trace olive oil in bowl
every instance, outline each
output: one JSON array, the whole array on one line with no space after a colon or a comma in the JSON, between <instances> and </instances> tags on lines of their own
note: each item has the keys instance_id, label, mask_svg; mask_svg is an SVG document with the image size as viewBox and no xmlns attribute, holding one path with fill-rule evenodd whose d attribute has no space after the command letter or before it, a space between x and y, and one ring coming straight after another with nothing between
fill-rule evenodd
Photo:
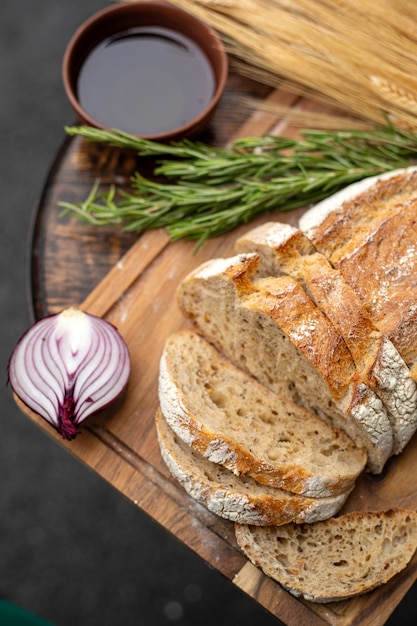
<instances>
[{"instance_id":1,"label":"olive oil in bowl","mask_svg":"<svg viewBox=\"0 0 417 626\"><path fill-rule=\"evenodd\" d=\"M183 126L201 114L211 101L216 87L214 73L209 61L199 46L183 35L165 27L145 26L127 30L103 41L89 54L82 67L78 78L77 89L80 103L87 113L104 126L141 136L155 136Z\"/></svg>"}]
</instances>

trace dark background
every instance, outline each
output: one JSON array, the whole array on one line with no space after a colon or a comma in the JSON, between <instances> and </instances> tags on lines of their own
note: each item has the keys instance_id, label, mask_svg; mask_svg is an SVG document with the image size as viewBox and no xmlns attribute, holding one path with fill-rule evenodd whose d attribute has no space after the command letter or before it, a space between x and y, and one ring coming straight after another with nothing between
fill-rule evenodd
<instances>
[{"instance_id":1,"label":"dark background","mask_svg":"<svg viewBox=\"0 0 417 626\"><path fill-rule=\"evenodd\" d=\"M105 0L2 0L0 7L0 174L1 178L0 281L0 352L4 382L1 386L0 475L0 598L18 605L49 620L56 626L162 626L172 623L181 625L235 625L277 626L278 622L215 571L211 569L103 481L48 438L18 411L5 384L7 360L17 340L31 321L27 288L30 224L45 178L64 133L63 126L74 121L61 84L61 62L66 44L76 28L89 16L106 5ZM389 621L389 625L405 625L417 623L416 588L406 598Z\"/></svg>"}]
</instances>

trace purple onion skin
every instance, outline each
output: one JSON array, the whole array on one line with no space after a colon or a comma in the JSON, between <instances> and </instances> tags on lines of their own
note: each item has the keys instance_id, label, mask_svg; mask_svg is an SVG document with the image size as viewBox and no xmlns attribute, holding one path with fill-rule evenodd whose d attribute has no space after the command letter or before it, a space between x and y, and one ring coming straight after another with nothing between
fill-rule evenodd
<instances>
[{"instance_id":1,"label":"purple onion skin","mask_svg":"<svg viewBox=\"0 0 417 626\"><path fill-rule=\"evenodd\" d=\"M130 358L127 345L115 326L100 318L70 307L57 314L50 315L37 322L25 332L16 345L8 364L8 381L14 392L27 407L43 418L67 441L73 440L78 434L83 421L103 410L120 398L126 389L130 373Z\"/></svg>"}]
</instances>

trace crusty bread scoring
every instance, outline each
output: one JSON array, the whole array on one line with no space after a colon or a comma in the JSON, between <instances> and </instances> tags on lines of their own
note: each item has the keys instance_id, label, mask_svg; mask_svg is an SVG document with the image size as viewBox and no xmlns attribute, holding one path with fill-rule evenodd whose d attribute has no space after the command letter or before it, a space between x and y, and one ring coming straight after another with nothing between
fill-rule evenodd
<instances>
[{"instance_id":1,"label":"crusty bread scoring","mask_svg":"<svg viewBox=\"0 0 417 626\"><path fill-rule=\"evenodd\" d=\"M340 271L332 267L326 257L317 251L301 230L278 222L268 222L248 232L236 241L236 252L258 253L261 261L257 271L258 276L277 276L286 274L297 280L316 305L322 310L345 341L354 361L359 378L376 392L383 402L387 409L394 435L394 453L402 452L417 428L417 385L403 359L393 344L376 326L358 295L346 281Z\"/></svg>"},{"instance_id":2,"label":"crusty bread scoring","mask_svg":"<svg viewBox=\"0 0 417 626\"><path fill-rule=\"evenodd\" d=\"M247 476L237 476L221 465L209 461L182 441L168 425L159 409L155 417L159 445L162 457L171 473L191 497L208 508L212 512L224 518L235 522L256 525L280 525L292 521L298 523L305 522L309 523L329 518L341 508L349 494L349 492L326 498L311 498L297 495L287 491L263 485Z\"/></svg>"},{"instance_id":3,"label":"crusty bread scoring","mask_svg":"<svg viewBox=\"0 0 417 626\"><path fill-rule=\"evenodd\" d=\"M161 410L168 424L182 440L212 462L221 464L237 475L250 475L260 483L312 497L329 497L349 491L366 464L366 455L363 449L357 447L347 435L289 400L274 393L222 357L205 339L195 332L190 330L177 333L168 338L161 358L159 384L159 397Z\"/></svg>"},{"instance_id":4,"label":"crusty bread scoring","mask_svg":"<svg viewBox=\"0 0 417 626\"><path fill-rule=\"evenodd\" d=\"M321 602L339 601L369 591L386 582L405 567L411 559L417 547L417 514L413 511L395 509L382 512L356 512L312 524L259 527L236 524L235 529L237 542L247 557L267 575L281 584L295 596L301 596L310 601Z\"/></svg>"},{"instance_id":5,"label":"crusty bread scoring","mask_svg":"<svg viewBox=\"0 0 417 626\"><path fill-rule=\"evenodd\" d=\"M417 166L412 166L407 168L395 170L378 176L369 177L348 186L315 205L300 218L299 224L301 229L314 244L320 244L319 249L329 258L335 253L340 246L347 245L357 236L361 239L365 238L381 217L397 211L399 205L407 202L416 195L417 185Z\"/></svg>"},{"instance_id":6,"label":"crusty bread scoring","mask_svg":"<svg viewBox=\"0 0 417 626\"><path fill-rule=\"evenodd\" d=\"M253 283L253 277L259 262L258 254L246 254L231 258L209 261L188 275L178 288L178 303L185 315L191 318L204 335L238 366L247 371L272 390L332 421L347 432L358 445L366 448L368 455L369 471L380 472L393 449L393 434L386 410L378 396L365 384L357 380L355 364L345 343L324 314L313 304L298 282L287 276L267 278Z\"/></svg>"},{"instance_id":7,"label":"crusty bread scoring","mask_svg":"<svg viewBox=\"0 0 417 626\"><path fill-rule=\"evenodd\" d=\"M309 210L300 220L300 227L309 237L317 249L327 257L332 265L338 269L359 297L378 329L390 339L409 367L413 375L417 380L417 308L416 304L417 274L417 226L415 218L417 207L417 167L411 167L386 174L381 180L373 178L362 181L362 193L357 194L356 187L349 187Z\"/></svg>"},{"instance_id":8,"label":"crusty bread scoring","mask_svg":"<svg viewBox=\"0 0 417 626\"><path fill-rule=\"evenodd\" d=\"M403 207L401 211L381 222L377 230L367 239L357 243L356 248L347 256L340 257L336 265L346 280L361 299L378 327L393 343L411 368L417 364L417 307L416 303L417 283L417 197L415 201Z\"/></svg>"}]
</instances>

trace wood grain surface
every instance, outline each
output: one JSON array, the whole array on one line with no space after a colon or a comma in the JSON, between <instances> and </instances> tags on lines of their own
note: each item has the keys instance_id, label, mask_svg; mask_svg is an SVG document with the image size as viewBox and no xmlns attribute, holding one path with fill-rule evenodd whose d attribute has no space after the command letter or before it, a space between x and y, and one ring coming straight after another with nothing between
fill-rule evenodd
<instances>
[{"instance_id":1,"label":"wood grain surface","mask_svg":"<svg viewBox=\"0 0 417 626\"><path fill-rule=\"evenodd\" d=\"M41 419L29 411L16 399L21 409L49 435L102 477L248 595L289 626L302 624L317 625L382 625L417 577L417 556L404 571L378 590L348 601L321 605L296 599L247 561L236 545L233 524L214 515L191 499L171 477L160 456L154 424L154 415L158 404L157 383L159 360L164 343L169 334L188 325L177 308L175 297L176 286L189 271L207 259L232 254L234 239L256 224L271 218L295 224L302 211L264 216L230 234L208 241L197 254L193 242L169 243L166 233L160 230L148 232L139 237L112 229L94 229L71 218L62 218L57 207L58 200L83 200L95 179L100 178L104 184L125 184L137 166L145 170L150 164L139 162L134 154L75 139L65 141L52 168L35 214L31 263L31 301L36 319L70 305L81 305L84 310L104 317L118 327L128 344L132 361L132 374L124 403L115 413L92 418L73 442L67 444ZM265 132L296 133L288 119L279 119L270 113L255 112L249 116L247 109L235 105L241 95L255 95L291 105L315 108L315 105L278 90L271 94L264 86L231 76L222 104L205 139L222 146L238 135L259 135ZM346 510L369 510L400 506L417 509L416 457L417 441L415 437L403 454L388 463L384 475L377 477L363 475L345 506Z\"/></svg>"}]
</instances>

